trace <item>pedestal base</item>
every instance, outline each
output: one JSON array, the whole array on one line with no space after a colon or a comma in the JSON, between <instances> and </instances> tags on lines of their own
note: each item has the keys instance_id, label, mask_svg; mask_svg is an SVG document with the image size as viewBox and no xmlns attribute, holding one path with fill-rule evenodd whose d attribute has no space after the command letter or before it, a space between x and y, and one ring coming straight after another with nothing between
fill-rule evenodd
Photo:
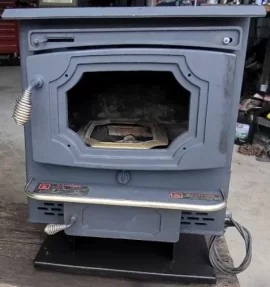
<instances>
[{"instance_id":1,"label":"pedestal base","mask_svg":"<svg viewBox=\"0 0 270 287\"><path fill-rule=\"evenodd\" d=\"M59 271L88 274L101 276L120 277L168 282L183 282L190 283L194 282L212 284L216 283L216 277L213 269L208 260L208 250L204 236L194 235L181 235L180 239L176 244L125 240L78 237L71 237L62 233L52 236L48 236L41 247L34 261L34 266L38 268L51 269Z\"/></svg>"}]
</instances>

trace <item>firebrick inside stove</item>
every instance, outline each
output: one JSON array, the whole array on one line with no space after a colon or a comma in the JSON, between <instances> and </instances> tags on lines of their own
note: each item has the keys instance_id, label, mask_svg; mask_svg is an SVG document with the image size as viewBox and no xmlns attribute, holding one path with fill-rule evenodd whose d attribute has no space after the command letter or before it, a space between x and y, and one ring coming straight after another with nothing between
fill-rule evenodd
<instances>
[{"instance_id":1,"label":"firebrick inside stove","mask_svg":"<svg viewBox=\"0 0 270 287\"><path fill-rule=\"evenodd\" d=\"M235 6L179 7L78 8L40 9L5 10L4 18L20 19L20 39L22 80L25 91L16 104L14 119L19 124L25 124L27 185L25 190L29 199L29 218L31 222L57 224L47 232L51 234L62 227L68 235L173 242L177 242L182 233L219 235L224 233L224 220L229 187L230 170L235 128L247 42L250 17L264 15L264 10L261 6Z\"/></svg>"}]
</instances>

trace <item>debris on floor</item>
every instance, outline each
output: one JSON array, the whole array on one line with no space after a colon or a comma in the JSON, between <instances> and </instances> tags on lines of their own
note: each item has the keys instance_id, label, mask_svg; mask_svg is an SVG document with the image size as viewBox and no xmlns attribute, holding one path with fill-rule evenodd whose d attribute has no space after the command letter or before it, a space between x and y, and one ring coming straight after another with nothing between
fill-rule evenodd
<instances>
[{"instance_id":1,"label":"debris on floor","mask_svg":"<svg viewBox=\"0 0 270 287\"><path fill-rule=\"evenodd\" d=\"M268 136L264 134L256 133L253 140L253 144L247 143L240 145L238 149L238 153L249 156L255 156L257 161L266 162L270 162L270 136Z\"/></svg>"},{"instance_id":2,"label":"debris on floor","mask_svg":"<svg viewBox=\"0 0 270 287\"><path fill-rule=\"evenodd\" d=\"M260 157L263 151L263 148L261 146L257 145L247 144L242 144L244 145L240 145L238 149L238 152L241 154L249 156L253 156Z\"/></svg>"}]
</instances>

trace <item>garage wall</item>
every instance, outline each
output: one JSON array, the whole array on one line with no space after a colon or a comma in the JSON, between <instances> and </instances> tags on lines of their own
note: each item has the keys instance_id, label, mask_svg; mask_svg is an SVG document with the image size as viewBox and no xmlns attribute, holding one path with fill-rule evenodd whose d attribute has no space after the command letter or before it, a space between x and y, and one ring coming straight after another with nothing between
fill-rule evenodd
<instances>
[{"instance_id":1,"label":"garage wall","mask_svg":"<svg viewBox=\"0 0 270 287\"><path fill-rule=\"evenodd\" d=\"M15 21L5 21L1 19L1 16L5 8L14 8L15 6L15 0L0 0L0 54L12 54L17 53L19 52L18 37L18 23Z\"/></svg>"}]
</instances>

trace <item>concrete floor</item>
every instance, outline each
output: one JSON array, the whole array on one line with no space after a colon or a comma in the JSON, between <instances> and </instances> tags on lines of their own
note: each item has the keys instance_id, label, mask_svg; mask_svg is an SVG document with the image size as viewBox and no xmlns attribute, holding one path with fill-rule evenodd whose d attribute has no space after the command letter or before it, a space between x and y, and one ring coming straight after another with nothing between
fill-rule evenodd
<instances>
[{"instance_id":1,"label":"concrete floor","mask_svg":"<svg viewBox=\"0 0 270 287\"><path fill-rule=\"evenodd\" d=\"M270 264L269 260L270 252L270 210L269 206L270 198L270 164L257 162L255 158L245 156L235 153L233 160L232 170L231 191L229 201L229 208L232 210L234 218L249 229L253 236L253 260L249 269L239 276L240 282L242 287L270 287ZM14 104L16 98L20 92L20 79L18 67L0 67L0 171L0 201L21 203L26 201L23 191L25 181L24 168L24 147L23 128L16 125L11 117ZM235 262L239 262L244 251L243 242L236 232L230 229L226 235L230 251Z\"/></svg>"}]
</instances>

